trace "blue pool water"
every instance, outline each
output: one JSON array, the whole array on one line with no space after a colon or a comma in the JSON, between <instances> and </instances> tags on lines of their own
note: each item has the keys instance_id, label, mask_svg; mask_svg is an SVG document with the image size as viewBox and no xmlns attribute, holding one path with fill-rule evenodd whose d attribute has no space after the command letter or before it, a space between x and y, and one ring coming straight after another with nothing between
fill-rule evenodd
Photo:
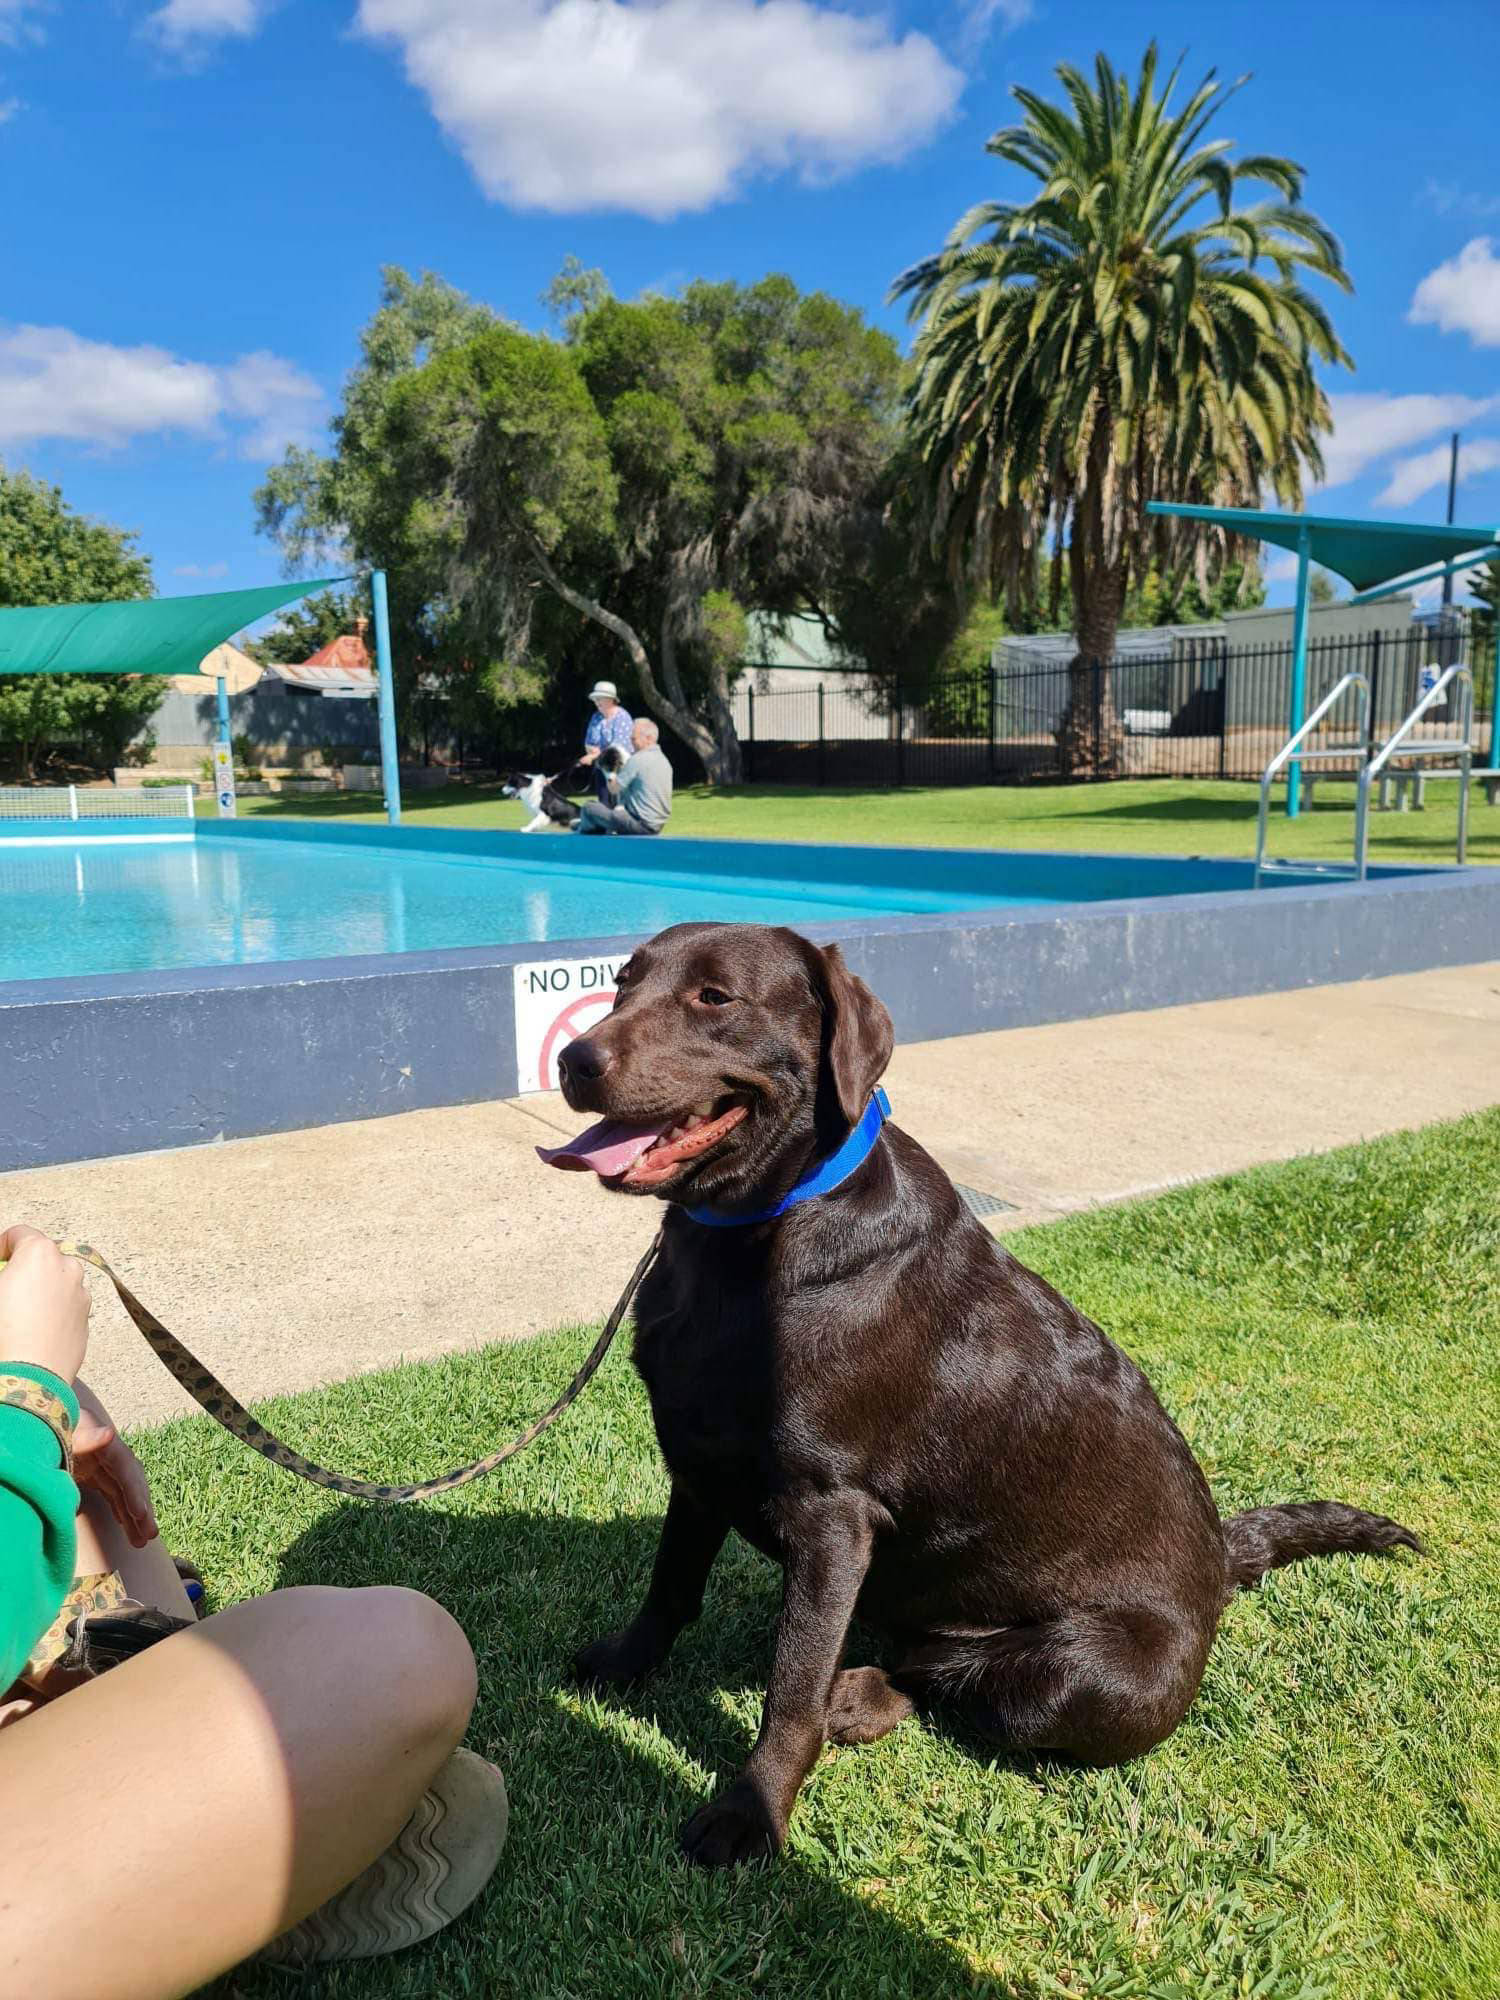
<instances>
[{"instance_id":1,"label":"blue pool water","mask_svg":"<svg viewBox=\"0 0 1500 2000\"><path fill-rule=\"evenodd\" d=\"M811 881L769 874L678 870L660 850L647 869L621 865L617 851L594 867L559 853L562 837L537 836L553 851L542 857L402 850L296 839L215 838L173 843L0 845L0 980L343 956L650 933L674 922L701 919L810 925L889 912L937 912L1058 900L1056 895L942 882L934 866L927 881Z\"/></svg>"}]
</instances>

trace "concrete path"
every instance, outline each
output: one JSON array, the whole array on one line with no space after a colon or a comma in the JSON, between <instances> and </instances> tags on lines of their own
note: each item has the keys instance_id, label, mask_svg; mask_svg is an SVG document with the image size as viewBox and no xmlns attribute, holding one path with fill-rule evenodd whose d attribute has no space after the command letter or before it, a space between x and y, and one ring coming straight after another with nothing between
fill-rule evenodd
<instances>
[{"instance_id":1,"label":"concrete path","mask_svg":"<svg viewBox=\"0 0 1500 2000\"><path fill-rule=\"evenodd\" d=\"M655 1203L609 1196L591 1178L545 1171L531 1150L580 1127L558 1097L539 1097L0 1176L0 1217L94 1240L152 1309L246 1400L348 1376L361 1370L603 1317L655 1227ZM1500 962L1480 966L901 1047L886 1079L896 1117L968 1188L1009 1205L989 1219L1001 1229L1500 1103ZM189 1407L99 1281L88 1375L122 1424L141 1424Z\"/></svg>"}]
</instances>

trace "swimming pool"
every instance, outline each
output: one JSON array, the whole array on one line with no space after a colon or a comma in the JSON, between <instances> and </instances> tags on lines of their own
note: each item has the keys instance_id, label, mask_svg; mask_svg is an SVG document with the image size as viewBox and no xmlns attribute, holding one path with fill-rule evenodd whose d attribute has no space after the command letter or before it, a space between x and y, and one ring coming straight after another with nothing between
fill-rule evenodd
<instances>
[{"instance_id":1,"label":"swimming pool","mask_svg":"<svg viewBox=\"0 0 1500 2000\"><path fill-rule=\"evenodd\" d=\"M250 833L185 841L144 838L133 844L96 844L85 838L0 850L0 981L533 943L626 933L648 935L677 922L725 920L803 926L885 913L915 914L1060 901L1065 893L1011 882L1000 857L990 857L989 878L946 882L940 865L894 872L871 849L867 879L829 882L773 872L748 877L722 867L613 866L580 841L500 835L509 846L411 845L258 838Z\"/></svg>"},{"instance_id":2,"label":"swimming pool","mask_svg":"<svg viewBox=\"0 0 1500 2000\"><path fill-rule=\"evenodd\" d=\"M641 937L686 918L786 922L841 950L890 1009L900 1041L1166 1006L1500 957L1500 868L1378 869L1363 883L1287 875L1255 892L1250 861L676 840L584 843L560 836L266 820L177 826L159 833L101 825L0 838L0 1171L517 1095L547 1076L548 1054L609 1000L619 963Z\"/></svg>"}]
</instances>

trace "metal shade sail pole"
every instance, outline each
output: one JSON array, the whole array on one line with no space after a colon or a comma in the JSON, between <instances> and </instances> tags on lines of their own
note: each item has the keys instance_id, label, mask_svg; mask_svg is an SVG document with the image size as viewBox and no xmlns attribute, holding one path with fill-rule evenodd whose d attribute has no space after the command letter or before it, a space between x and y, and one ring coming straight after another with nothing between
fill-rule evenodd
<instances>
[{"instance_id":1,"label":"metal shade sail pole","mask_svg":"<svg viewBox=\"0 0 1500 2000\"><path fill-rule=\"evenodd\" d=\"M370 574L378 675L378 702L383 795L387 819L390 824L400 824L401 804L386 575L378 568Z\"/></svg>"},{"instance_id":2,"label":"metal shade sail pole","mask_svg":"<svg viewBox=\"0 0 1500 2000\"><path fill-rule=\"evenodd\" d=\"M218 738L212 761L218 814L221 819L231 819L237 816L232 740L227 677L216 675Z\"/></svg>"},{"instance_id":3,"label":"metal shade sail pole","mask_svg":"<svg viewBox=\"0 0 1500 2000\"><path fill-rule=\"evenodd\" d=\"M1289 738L1295 739L1303 726L1305 708L1310 559L1310 538L1307 526L1299 529L1297 549L1298 565L1294 619L1290 706L1288 729ZM1287 773L1286 817L1295 818L1300 814L1301 772L1300 761L1292 761Z\"/></svg>"}]
</instances>

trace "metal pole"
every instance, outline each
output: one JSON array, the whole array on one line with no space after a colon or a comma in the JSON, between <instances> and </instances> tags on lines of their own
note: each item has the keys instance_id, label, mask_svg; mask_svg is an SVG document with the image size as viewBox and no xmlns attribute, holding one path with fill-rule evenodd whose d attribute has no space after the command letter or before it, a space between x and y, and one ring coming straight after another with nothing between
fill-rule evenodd
<instances>
[{"instance_id":1,"label":"metal pole","mask_svg":"<svg viewBox=\"0 0 1500 2000\"><path fill-rule=\"evenodd\" d=\"M226 676L216 676L218 739L213 758L213 765L218 814L221 819L237 817L237 807L229 701Z\"/></svg>"},{"instance_id":2,"label":"metal pole","mask_svg":"<svg viewBox=\"0 0 1500 2000\"><path fill-rule=\"evenodd\" d=\"M1451 525L1454 519L1459 453L1460 433L1454 432L1451 439L1450 466L1446 520ZM1453 600L1453 576L1451 570L1443 578L1442 603L1445 609L1451 607Z\"/></svg>"},{"instance_id":3,"label":"metal pole","mask_svg":"<svg viewBox=\"0 0 1500 2000\"><path fill-rule=\"evenodd\" d=\"M400 824L401 804L386 576L384 571L377 569L370 574L378 673L378 699L383 790L386 816L390 824Z\"/></svg>"},{"instance_id":4,"label":"metal pole","mask_svg":"<svg viewBox=\"0 0 1500 2000\"><path fill-rule=\"evenodd\" d=\"M1294 618L1290 705L1288 734L1293 737L1301 727L1304 719L1310 564L1310 538L1308 528L1299 528L1297 583ZM1286 806L1286 817L1299 817L1301 802L1301 779L1300 760L1294 758L1288 767Z\"/></svg>"},{"instance_id":5,"label":"metal pole","mask_svg":"<svg viewBox=\"0 0 1500 2000\"><path fill-rule=\"evenodd\" d=\"M1493 619L1494 667L1490 695L1490 735L1487 766L1491 772L1500 772L1500 605L1498 605Z\"/></svg>"}]
</instances>

